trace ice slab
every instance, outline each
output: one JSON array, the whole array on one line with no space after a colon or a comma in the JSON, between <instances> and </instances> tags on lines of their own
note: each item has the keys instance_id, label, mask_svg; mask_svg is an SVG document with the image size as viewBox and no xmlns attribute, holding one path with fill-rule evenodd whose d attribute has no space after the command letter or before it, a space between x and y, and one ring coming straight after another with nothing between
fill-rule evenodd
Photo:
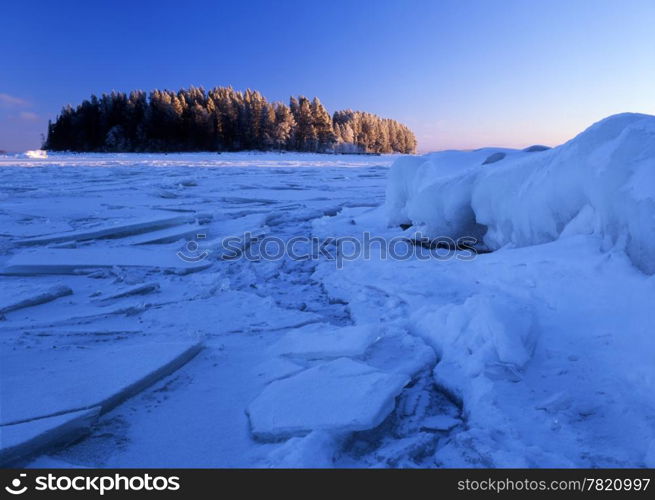
<instances>
[{"instance_id":1,"label":"ice slab","mask_svg":"<svg viewBox=\"0 0 655 500\"><path fill-rule=\"evenodd\" d=\"M319 365L288 378L272 382L247 408L253 435L260 439L276 439L306 434L314 430L328 430L342 432L370 429L379 425L394 408L395 398L410 380L407 376L382 372L362 363L346 358L341 358Z\"/></svg>"},{"instance_id":2,"label":"ice slab","mask_svg":"<svg viewBox=\"0 0 655 500\"><path fill-rule=\"evenodd\" d=\"M104 302L122 298L129 297L137 295L144 295L158 291L160 287L159 283L155 282L151 282L124 289L110 296L105 297L98 300L98 302Z\"/></svg>"},{"instance_id":3,"label":"ice slab","mask_svg":"<svg viewBox=\"0 0 655 500\"><path fill-rule=\"evenodd\" d=\"M129 243L133 245L158 244L169 243L177 241L188 237L195 238L201 235L200 238L206 237L207 228L196 224L184 224L184 225L168 228L150 232L136 236L130 239Z\"/></svg>"},{"instance_id":4,"label":"ice slab","mask_svg":"<svg viewBox=\"0 0 655 500\"><path fill-rule=\"evenodd\" d=\"M122 267L136 267L159 268L184 273L192 272L209 267L210 263L203 260L198 262L188 262L180 259L175 252L154 252L146 249L123 247L118 247L109 249L88 247L76 249L42 249L26 251L18 254L9 259L4 268L0 269L0 274L11 275L60 274L75 274L86 269Z\"/></svg>"},{"instance_id":5,"label":"ice slab","mask_svg":"<svg viewBox=\"0 0 655 500\"><path fill-rule=\"evenodd\" d=\"M230 235L213 239L202 244L202 248L207 250L210 254L215 255L220 259L225 260L230 260L235 259L242 255L252 244L264 238L267 234L266 229L247 231L239 235Z\"/></svg>"},{"instance_id":6,"label":"ice slab","mask_svg":"<svg viewBox=\"0 0 655 500\"><path fill-rule=\"evenodd\" d=\"M372 345L362 360L370 366L389 373L401 373L411 377L423 370L430 369L435 365L437 360L434 350L422 340L405 332L389 332Z\"/></svg>"},{"instance_id":7,"label":"ice slab","mask_svg":"<svg viewBox=\"0 0 655 500\"><path fill-rule=\"evenodd\" d=\"M305 368L284 358L276 357L259 364L256 368L256 375L267 383L277 379L281 379L297 373L303 370Z\"/></svg>"},{"instance_id":8,"label":"ice slab","mask_svg":"<svg viewBox=\"0 0 655 500\"><path fill-rule=\"evenodd\" d=\"M9 312L29 307L38 305L52 301L63 296L71 295L74 292L67 286L62 285L49 288L45 290L35 292L18 299L13 302L6 305L0 305L0 315Z\"/></svg>"},{"instance_id":9,"label":"ice slab","mask_svg":"<svg viewBox=\"0 0 655 500\"><path fill-rule=\"evenodd\" d=\"M189 214L163 218L149 219L123 224L119 224L85 230L60 233L18 240L16 245L35 245L53 243L58 243L68 241L81 241L104 238L114 238L128 236L161 229L179 225L193 221L196 217Z\"/></svg>"},{"instance_id":10,"label":"ice slab","mask_svg":"<svg viewBox=\"0 0 655 500\"><path fill-rule=\"evenodd\" d=\"M16 424L0 426L0 466L3 467L36 454L43 453L54 447L67 444L87 434L92 424L96 421L101 409L99 406L86 410L76 411L55 416L38 419Z\"/></svg>"},{"instance_id":11,"label":"ice slab","mask_svg":"<svg viewBox=\"0 0 655 500\"><path fill-rule=\"evenodd\" d=\"M202 345L195 343L153 343L127 346L87 349L56 349L37 351L30 349L21 352L8 351L0 356L0 372L2 383L0 394L0 425L8 425L100 406L103 413L111 409L163 377L173 372L190 360L201 350Z\"/></svg>"},{"instance_id":12,"label":"ice slab","mask_svg":"<svg viewBox=\"0 0 655 500\"><path fill-rule=\"evenodd\" d=\"M223 292L217 291L216 295L189 301L183 301L166 305L164 314L157 308L150 308L140 316L145 323L160 325L166 330L180 321L184 322L184 330L202 332L212 336L230 333L243 333L264 332L273 329L285 330L316 322L323 318L315 313L279 307L271 297L260 297L254 294L235 290L230 290ZM190 279L189 283L202 293L204 286L197 284L202 281ZM208 275L204 273L195 277L201 278ZM220 287L220 281L213 286ZM213 290L209 287L204 290Z\"/></svg>"},{"instance_id":13,"label":"ice slab","mask_svg":"<svg viewBox=\"0 0 655 500\"><path fill-rule=\"evenodd\" d=\"M428 417L421 422L421 428L437 431L447 431L463 422L461 420L448 415L434 415L429 417Z\"/></svg>"},{"instance_id":14,"label":"ice slab","mask_svg":"<svg viewBox=\"0 0 655 500\"><path fill-rule=\"evenodd\" d=\"M366 350L377 338L377 331L372 325L352 326L339 328L328 324L317 324L297 329L284 335L274 348L278 354L307 359L324 359L344 357L355 357L363 355Z\"/></svg>"}]
</instances>

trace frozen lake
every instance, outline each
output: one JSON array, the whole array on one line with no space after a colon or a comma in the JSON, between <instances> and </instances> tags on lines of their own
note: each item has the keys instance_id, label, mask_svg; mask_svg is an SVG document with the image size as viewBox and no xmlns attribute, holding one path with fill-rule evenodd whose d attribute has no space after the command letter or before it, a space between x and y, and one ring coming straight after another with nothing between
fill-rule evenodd
<instances>
[{"instance_id":1,"label":"frozen lake","mask_svg":"<svg viewBox=\"0 0 655 500\"><path fill-rule=\"evenodd\" d=\"M516 249L511 244L486 254L447 250L425 259L408 240L413 232L390 223L384 204L391 165L399 156L230 153L226 154L54 154L43 160L0 156L0 434L2 463L64 467L329 467L642 466L654 451L652 318L653 278L638 271L621 251L601 251L596 236L583 234ZM416 185L394 183L394 196L406 196ZM367 237L381 238L367 253L357 246ZM383 254L380 242L395 242L391 256Z\"/></svg>"},{"instance_id":2,"label":"frozen lake","mask_svg":"<svg viewBox=\"0 0 655 500\"><path fill-rule=\"evenodd\" d=\"M225 260L218 250L221 239L250 233L281 238L312 235L312 222L334 216L344 209L367 211L383 203L386 175L394 156L236 154L130 154L50 155L48 159L0 158L0 228L1 306L33 300L38 304L6 311L0 325L3 362L3 403L8 429L17 430L82 408L92 408L164 363L201 342L201 352L116 408L110 407L91 427L89 437L38 463L109 466L241 466L275 464L269 453L282 445L252 438L246 408L271 381L289 376L320 362L321 350L308 358L277 352L275 345L288 333L302 327L330 333L353 323L345 304L331 299L313 275L318 262L283 258L269 261ZM376 425L393 410L393 400L409 377L396 375L396 388L390 394L383 385L371 405L361 400L362 411L345 417L335 415L323 423L327 429L350 428L347 419L361 419L361 430ZM395 376L368 368L353 379L353 387L372 380L382 384ZM369 335L352 354L358 358L378 335ZM298 397L291 387L291 400L277 405L283 410ZM263 414L276 408L275 401L266 403ZM311 426L290 434L305 435ZM353 403L336 399L327 405ZM36 400L13 392L33 393ZM51 293L64 285L64 294ZM342 356L327 353L328 360Z\"/></svg>"}]
</instances>

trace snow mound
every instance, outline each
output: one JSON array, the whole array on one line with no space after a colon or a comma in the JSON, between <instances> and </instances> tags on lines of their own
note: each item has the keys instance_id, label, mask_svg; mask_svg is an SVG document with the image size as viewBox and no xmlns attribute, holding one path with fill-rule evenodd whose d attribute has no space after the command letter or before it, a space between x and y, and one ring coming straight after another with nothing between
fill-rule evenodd
<instances>
[{"instance_id":1,"label":"snow mound","mask_svg":"<svg viewBox=\"0 0 655 500\"><path fill-rule=\"evenodd\" d=\"M499 294L491 296L475 295L469 298L462 304L450 304L435 308L427 306L420 309L411 317L415 332L436 350L441 358L434 371L434 377L436 382L464 401L475 399L486 386L483 380L501 380L517 381L521 379L522 370L531 358L536 344L537 330L530 307L515 298ZM480 381L484 387L478 387Z\"/></svg>"},{"instance_id":2,"label":"snow mound","mask_svg":"<svg viewBox=\"0 0 655 500\"><path fill-rule=\"evenodd\" d=\"M543 145L533 145L523 149L522 151L527 152L538 152L545 151L551 149L550 147Z\"/></svg>"},{"instance_id":3,"label":"snow mound","mask_svg":"<svg viewBox=\"0 0 655 500\"><path fill-rule=\"evenodd\" d=\"M412 224L421 227L428 235L457 237L463 234L482 237L484 228L476 223L470 200L475 179L480 166L494 151L489 149L470 152L450 151L429 154L421 157L403 156L395 162L390 171L386 194L386 206L389 216L389 221L391 225Z\"/></svg>"},{"instance_id":4,"label":"snow mound","mask_svg":"<svg viewBox=\"0 0 655 500\"><path fill-rule=\"evenodd\" d=\"M497 152L492 154L481 164L485 165L495 163L502 160L506 157L506 153L501 152Z\"/></svg>"},{"instance_id":5,"label":"snow mound","mask_svg":"<svg viewBox=\"0 0 655 500\"><path fill-rule=\"evenodd\" d=\"M25 157L32 159L46 159L47 157L47 151L43 150L29 150L24 153Z\"/></svg>"},{"instance_id":6,"label":"snow mound","mask_svg":"<svg viewBox=\"0 0 655 500\"><path fill-rule=\"evenodd\" d=\"M346 358L341 358L315 366L291 377L272 382L247 408L253 435L260 439L278 439L307 434L315 430L346 432L370 429L380 424L393 410L396 397L410 380L407 376L382 372L363 363Z\"/></svg>"},{"instance_id":7,"label":"snow mound","mask_svg":"<svg viewBox=\"0 0 655 500\"><path fill-rule=\"evenodd\" d=\"M621 245L636 266L650 274L655 273L655 116L627 113L609 117L595 124L565 144L536 154L526 151L507 151L503 160L494 164L481 165L499 150L485 149L470 152L448 151L417 157L403 157L395 162L390 172L386 203L390 224L412 223L433 237L446 236L455 238L463 236L483 237L486 245L495 250L507 244L518 246L530 246L577 234L595 234L601 238L606 249L614 245Z\"/></svg>"},{"instance_id":8,"label":"snow mound","mask_svg":"<svg viewBox=\"0 0 655 500\"><path fill-rule=\"evenodd\" d=\"M280 468L330 468L334 467L334 459L339 451L340 440L330 432L324 431L314 431L306 436L291 438L278 448L273 450L266 459L266 465L270 467Z\"/></svg>"}]
</instances>

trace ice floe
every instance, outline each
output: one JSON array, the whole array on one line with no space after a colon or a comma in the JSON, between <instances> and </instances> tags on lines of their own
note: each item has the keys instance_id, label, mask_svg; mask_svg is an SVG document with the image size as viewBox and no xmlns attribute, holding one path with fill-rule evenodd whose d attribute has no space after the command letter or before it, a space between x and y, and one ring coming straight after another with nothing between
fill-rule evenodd
<instances>
[{"instance_id":1,"label":"ice floe","mask_svg":"<svg viewBox=\"0 0 655 500\"><path fill-rule=\"evenodd\" d=\"M274 348L277 353L292 357L308 359L326 359L344 357L355 357L362 356L379 335L374 325L366 325L337 328L331 325L323 324L313 324L292 331L284 335Z\"/></svg>"},{"instance_id":2,"label":"ice floe","mask_svg":"<svg viewBox=\"0 0 655 500\"><path fill-rule=\"evenodd\" d=\"M315 430L328 430L342 432L370 429L378 425L394 408L394 399L409 381L407 376L382 372L363 363L346 358L340 358L311 368L296 375L273 382L249 405L248 410L253 435L260 439L277 439L306 434Z\"/></svg>"},{"instance_id":3,"label":"ice floe","mask_svg":"<svg viewBox=\"0 0 655 500\"><path fill-rule=\"evenodd\" d=\"M1 357L3 386L0 395L1 406L0 425L9 425L99 406L105 412L172 372L193 358L203 347L197 343L163 343L151 342L145 344L89 349L52 349L48 351L36 351L30 350L3 352Z\"/></svg>"},{"instance_id":4,"label":"ice floe","mask_svg":"<svg viewBox=\"0 0 655 500\"><path fill-rule=\"evenodd\" d=\"M35 291L25 295L22 297L14 297L10 303L6 304L0 304L0 315L13 311L50 302L58 298L71 295L73 292L70 287L63 285L58 285L39 291Z\"/></svg>"},{"instance_id":5,"label":"ice floe","mask_svg":"<svg viewBox=\"0 0 655 500\"><path fill-rule=\"evenodd\" d=\"M183 260L173 251L154 253L145 249L118 247L109 250L102 248L84 247L73 249L46 249L26 250L11 257L0 270L0 274L13 275L66 274L73 274L99 268L132 267L153 268L184 274L201 270L207 268L210 264L205 261L192 262Z\"/></svg>"},{"instance_id":6,"label":"ice floe","mask_svg":"<svg viewBox=\"0 0 655 500\"><path fill-rule=\"evenodd\" d=\"M95 407L90 409L70 412L48 417L41 418L20 423L0 426L0 466L14 465L19 461L24 461L31 456L48 451L54 447L62 446L82 437L90 431L90 427L98 418L101 408Z\"/></svg>"}]
</instances>

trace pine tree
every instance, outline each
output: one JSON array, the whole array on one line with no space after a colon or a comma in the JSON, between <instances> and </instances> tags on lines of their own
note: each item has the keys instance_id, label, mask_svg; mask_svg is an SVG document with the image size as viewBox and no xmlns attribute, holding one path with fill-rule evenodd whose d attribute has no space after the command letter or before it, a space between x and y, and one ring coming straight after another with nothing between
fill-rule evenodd
<instances>
[{"instance_id":1,"label":"pine tree","mask_svg":"<svg viewBox=\"0 0 655 500\"><path fill-rule=\"evenodd\" d=\"M268 150L272 149L320 152L414 152L417 140L408 128L393 120L381 118L373 114L349 110L338 111L331 117L317 97L310 101L303 96L290 98L289 107L279 103L270 104L258 91L238 92L231 88L214 88L207 92L200 86L176 91L154 90L148 95L140 89L126 94L113 91L98 98L93 96L76 107L65 106L54 122L49 122L45 147L52 150L94 151L214 151L252 149Z\"/></svg>"},{"instance_id":2,"label":"pine tree","mask_svg":"<svg viewBox=\"0 0 655 500\"><path fill-rule=\"evenodd\" d=\"M318 139L314 123L314 119L310 102L307 98L300 95L295 105L291 100L291 105L292 113L295 108L294 117L296 123L295 138L296 147L298 151L308 151L313 152L318 150Z\"/></svg>"},{"instance_id":3,"label":"pine tree","mask_svg":"<svg viewBox=\"0 0 655 500\"><path fill-rule=\"evenodd\" d=\"M275 113L274 146L279 150L292 148L293 133L296 127L296 123L290 108L281 103L277 103L274 105Z\"/></svg>"},{"instance_id":4,"label":"pine tree","mask_svg":"<svg viewBox=\"0 0 655 500\"><path fill-rule=\"evenodd\" d=\"M274 147L276 141L275 138L276 118L275 111L272 105L265 103L262 108L260 119L260 123L259 130L260 136L258 148L264 151L268 151Z\"/></svg>"},{"instance_id":5,"label":"pine tree","mask_svg":"<svg viewBox=\"0 0 655 500\"><path fill-rule=\"evenodd\" d=\"M311 104L311 109L312 119L317 141L317 151L323 152L332 148L336 142L336 137L333 129L332 120L329 114L325 108L320 102L318 98L314 97Z\"/></svg>"}]
</instances>

